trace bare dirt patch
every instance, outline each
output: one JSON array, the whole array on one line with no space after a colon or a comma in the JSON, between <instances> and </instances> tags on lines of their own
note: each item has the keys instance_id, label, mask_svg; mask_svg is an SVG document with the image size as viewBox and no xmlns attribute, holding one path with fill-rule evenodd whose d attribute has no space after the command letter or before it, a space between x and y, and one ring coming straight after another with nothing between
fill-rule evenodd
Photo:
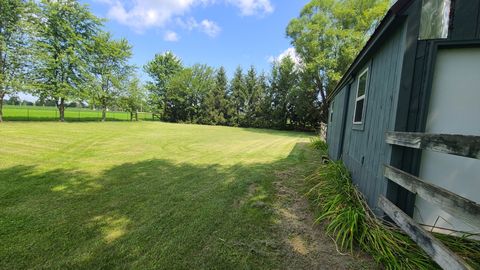
<instances>
[{"instance_id":1,"label":"bare dirt patch","mask_svg":"<svg viewBox=\"0 0 480 270\"><path fill-rule=\"evenodd\" d=\"M360 251L356 251L352 254L340 254L337 250L336 246L332 238L326 235L323 224L316 224L314 216L310 208L307 200L304 195L298 192L300 183L295 183L293 179L298 179L298 174L294 170L290 169L284 171L276 172L276 179L275 186L277 195L277 199L273 207L278 219L277 223L280 236L283 240L281 247L282 256L284 260L281 265L286 269L374 269L378 267L370 257Z\"/></svg>"}]
</instances>

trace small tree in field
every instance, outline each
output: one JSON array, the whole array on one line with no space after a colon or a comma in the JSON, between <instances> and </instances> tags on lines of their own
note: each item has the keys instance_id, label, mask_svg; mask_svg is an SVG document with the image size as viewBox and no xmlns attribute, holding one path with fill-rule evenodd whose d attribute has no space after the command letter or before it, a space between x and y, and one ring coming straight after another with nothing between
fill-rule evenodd
<instances>
[{"instance_id":1,"label":"small tree in field","mask_svg":"<svg viewBox=\"0 0 480 270\"><path fill-rule=\"evenodd\" d=\"M29 15L31 5L25 1L19 0L2 0L0 3L0 122L3 122L3 106L5 95L13 95L25 85L25 79L27 64L27 53L29 26L27 22L27 16Z\"/></svg>"},{"instance_id":2,"label":"small tree in field","mask_svg":"<svg viewBox=\"0 0 480 270\"><path fill-rule=\"evenodd\" d=\"M37 35L35 43L35 64L34 68L35 80L35 87L39 95L48 98L56 99L60 121L64 121L65 104L68 99L75 99L83 97L88 76L89 45L95 36L101 21L90 12L86 6L80 4L74 0L68 0L54 1L42 0L39 4L37 31Z\"/></svg>"},{"instance_id":3,"label":"small tree in field","mask_svg":"<svg viewBox=\"0 0 480 270\"><path fill-rule=\"evenodd\" d=\"M130 112L131 120L138 120L138 111L145 105L145 101L146 95L144 89L141 84L138 78L134 78L127 82L128 83L125 90L119 100L119 104L122 109L128 112Z\"/></svg>"},{"instance_id":4,"label":"small tree in field","mask_svg":"<svg viewBox=\"0 0 480 270\"><path fill-rule=\"evenodd\" d=\"M131 47L126 39L116 40L112 40L110 33L104 32L100 32L94 39L91 53L90 54L91 62L92 78L89 83L90 85L91 98L102 107L102 121L106 121L106 111L108 107L115 104L117 98L119 98L122 90L122 81L125 80L132 69L132 67L128 65L128 60L131 56Z\"/></svg>"}]
</instances>

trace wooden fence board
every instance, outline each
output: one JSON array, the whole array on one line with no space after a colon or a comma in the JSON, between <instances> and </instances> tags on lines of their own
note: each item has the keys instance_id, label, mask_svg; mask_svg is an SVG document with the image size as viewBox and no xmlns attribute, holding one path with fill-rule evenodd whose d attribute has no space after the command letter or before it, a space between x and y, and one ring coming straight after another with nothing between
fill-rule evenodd
<instances>
[{"instance_id":1,"label":"wooden fence board","mask_svg":"<svg viewBox=\"0 0 480 270\"><path fill-rule=\"evenodd\" d=\"M384 176L394 182L398 184L411 192L416 194L427 201L428 201L439 206L445 211L453 216L461 219L470 224L480 228L480 205L475 202L465 198L445 189L426 182L417 177L395 168L386 164Z\"/></svg>"},{"instance_id":2,"label":"wooden fence board","mask_svg":"<svg viewBox=\"0 0 480 270\"><path fill-rule=\"evenodd\" d=\"M476 159L480 159L480 136L461 135L451 134L430 134L422 133L400 132L387 132L386 137L386 142L390 144L408 147L418 149L422 149L456 155Z\"/></svg>"},{"instance_id":3,"label":"wooden fence board","mask_svg":"<svg viewBox=\"0 0 480 270\"><path fill-rule=\"evenodd\" d=\"M450 250L432 235L424 229L395 205L383 196L380 196L378 203L379 207L403 230L440 266L444 269L450 269L454 270L459 269L472 269L464 260Z\"/></svg>"}]
</instances>

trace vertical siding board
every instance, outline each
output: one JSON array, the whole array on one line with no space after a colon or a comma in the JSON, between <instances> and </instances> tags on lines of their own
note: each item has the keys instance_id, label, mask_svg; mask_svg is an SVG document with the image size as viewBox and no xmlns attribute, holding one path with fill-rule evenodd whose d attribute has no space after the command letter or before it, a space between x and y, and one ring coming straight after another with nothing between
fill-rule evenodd
<instances>
[{"instance_id":1,"label":"vertical siding board","mask_svg":"<svg viewBox=\"0 0 480 270\"><path fill-rule=\"evenodd\" d=\"M453 26L450 38L454 40L461 40L474 39L477 34L477 27L472 27L472 22L478 22L478 17L480 4L480 0L456 0L455 3L455 8L453 20Z\"/></svg>"},{"instance_id":2,"label":"vertical siding board","mask_svg":"<svg viewBox=\"0 0 480 270\"><path fill-rule=\"evenodd\" d=\"M378 196L386 193L386 182L383 176L383 164L388 163L390 148L385 142L384 132L392 127L391 121L395 114L392 97L398 95L399 87L399 78L401 71L401 62L403 58L404 26L400 26L391 36L376 52L370 59L370 80L366 100L366 104L364 130L358 130L352 129L355 104L355 97L357 93L357 79L353 81L348 102L347 121L345 127L345 135L342 158L351 173L354 182L365 196L370 206L375 209ZM381 213L377 209L375 213Z\"/></svg>"},{"instance_id":3,"label":"vertical siding board","mask_svg":"<svg viewBox=\"0 0 480 270\"><path fill-rule=\"evenodd\" d=\"M341 142L341 137L343 117L344 113L343 112L345 104L344 100L344 96L346 91L346 87L340 91L334 99L332 109L333 107L333 121L329 123L329 126L327 136L327 141L329 148L328 154L332 159L336 160L340 158L339 154L339 150Z\"/></svg>"},{"instance_id":4,"label":"vertical siding board","mask_svg":"<svg viewBox=\"0 0 480 270\"><path fill-rule=\"evenodd\" d=\"M480 1L478 4L477 10L478 8L477 18L477 22L476 27L477 31L476 36L477 39L480 39Z\"/></svg>"}]
</instances>

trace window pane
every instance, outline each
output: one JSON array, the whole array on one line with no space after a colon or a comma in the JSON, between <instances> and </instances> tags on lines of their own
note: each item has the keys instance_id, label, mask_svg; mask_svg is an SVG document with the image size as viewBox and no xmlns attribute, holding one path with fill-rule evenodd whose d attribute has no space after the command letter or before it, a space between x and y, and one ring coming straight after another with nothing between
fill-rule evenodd
<instances>
[{"instance_id":1,"label":"window pane","mask_svg":"<svg viewBox=\"0 0 480 270\"><path fill-rule=\"evenodd\" d=\"M355 113L354 122L362 122L363 118L363 111L364 103L364 99L362 99L357 101L356 106Z\"/></svg>"},{"instance_id":2,"label":"window pane","mask_svg":"<svg viewBox=\"0 0 480 270\"><path fill-rule=\"evenodd\" d=\"M367 78L368 72L366 72L360 77L359 78L358 88L359 88L357 93L357 97L363 96L365 93L367 81Z\"/></svg>"},{"instance_id":3,"label":"window pane","mask_svg":"<svg viewBox=\"0 0 480 270\"><path fill-rule=\"evenodd\" d=\"M428 39L447 38L448 36L449 18L450 14L451 0L423 0L422 6L419 39Z\"/></svg>"}]
</instances>

